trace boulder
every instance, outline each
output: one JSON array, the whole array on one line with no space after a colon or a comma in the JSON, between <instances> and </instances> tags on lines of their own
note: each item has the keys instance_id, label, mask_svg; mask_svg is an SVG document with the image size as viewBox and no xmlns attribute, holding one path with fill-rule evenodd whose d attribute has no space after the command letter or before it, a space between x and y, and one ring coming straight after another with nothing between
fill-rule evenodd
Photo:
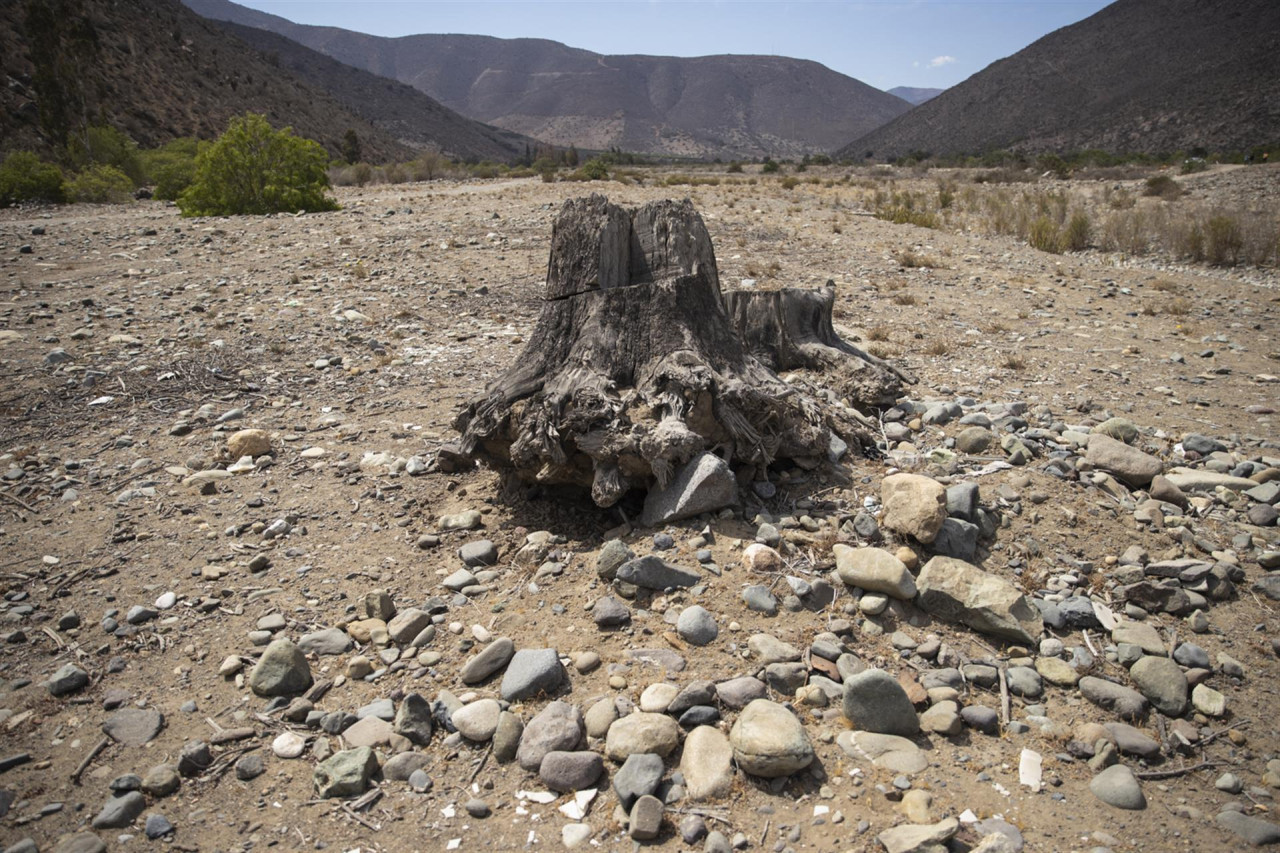
<instances>
[{"instance_id":1,"label":"boulder","mask_svg":"<svg viewBox=\"0 0 1280 853\"><path fill-rule=\"evenodd\" d=\"M846 585L884 594L896 599L907 600L915 597L917 591L915 581L905 565L897 557L882 549L871 547L854 548L841 544L832 546L836 562L836 573Z\"/></svg>"},{"instance_id":2,"label":"boulder","mask_svg":"<svg viewBox=\"0 0 1280 853\"><path fill-rule=\"evenodd\" d=\"M736 478L725 461L714 454L704 452L687 462L664 488L653 488L647 494L641 519L642 524L651 527L721 509L736 502L738 497Z\"/></svg>"}]
</instances>

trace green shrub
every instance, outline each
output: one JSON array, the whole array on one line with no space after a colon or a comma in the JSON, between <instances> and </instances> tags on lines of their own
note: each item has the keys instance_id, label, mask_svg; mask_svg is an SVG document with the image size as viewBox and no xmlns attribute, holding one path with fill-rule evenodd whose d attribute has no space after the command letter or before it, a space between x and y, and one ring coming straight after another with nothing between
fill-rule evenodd
<instances>
[{"instance_id":1,"label":"green shrub","mask_svg":"<svg viewBox=\"0 0 1280 853\"><path fill-rule=\"evenodd\" d=\"M742 164L738 161L732 161L727 168L727 173L742 173L743 171Z\"/></svg>"},{"instance_id":2,"label":"green shrub","mask_svg":"<svg viewBox=\"0 0 1280 853\"><path fill-rule=\"evenodd\" d=\"M82 135L73 136L68 144L68 157L77 171L85 171L90 165L109 165L126 175L135 187L146 182L146 172L136 144L124 133L110 126L92 126L85 129Z\"/></svg>"},{"instance_id":3,"label":"green shrub","mask_svg":"<svg viewBox=\"0 0 1280 853\"><path fill-rule=\"evenodd\" d=\"M1076 211L1071 217L1066 227L1062 240L1066 249L1072 251L1080 251L1088 247L1092 234L1092 227L1088 214L1082 211Z\"/></svg>"},{"instance_id":4,"label":"green shrub","mask_svg":"<svg viewBox=\"0 0 1280 853\"><path fill-rule=\"evenodd\" d=\"M593 181L598 180L607 180L609 176L608 169L604 162L598 158L593 158L585 163L578 171L584 179Z\"/></svg>"},{"instance_id":5,"label":"green shrub","mask_svg":"<svg viewBox=\"0 0 1280 853\"><path fill-rule=\"evenodd\" d=\"M1027 241L1032 247L1042 251L1058 254L1062 252L1063 242L1056 224L1046 216L1042 216L1031 223Z\"/></svg>"},{"instance_id":6,"label":"green shrub","mask_svg":"<svg viewBox=\"0 0 1280 853\"><path fill-rule=\"evenodd\" d=\"M135 183L123 172L114 166L103 164L93 164L67 182L67 192L72 200L78 202L119 204L131 200Z\"/></svg>"},{"instance_id":7,"label":"green shrub","mask_svg":"<svg viewBox=\"0 0 1280 853\"><path fill-rule=\"evenodd\" d=\"M337 209L337 205L325 192L329 185L326 153L318 143L295 136L290 128L275 131L262 115L250 113L232 119L226 132L196 158L196 179L179 198L178 204L184 216L263 214L284 211L320 211Z\"/></svg>"},{"instance_id":8,"label":"green shrub","mask_svg":"<svg viewBox=\"0 0 1280 853\"><path fill-rule=\"evenodd\" d=\"M777 173L780 169L779 164L770 158L765 158L762 165L761 173Z\"/></svg>"},{"instance_id":9,"label":"green shrub","mask_svg":"<svg viewBox=\"0 0 1280 853\"><path fill-rule=\"evenodd\" d=\"M1207 170L1208 166L1208 162L1202 157L1191 157L1183 161L1181 168L1182 174L1190 174Z\"/></svg>"},{"instance_id":10,"label":"green shrub","mask_svg":"<svg viewBox=\"0 0 1280 853\"><path fill-rule=\"evenodd\" d=\"M780 182L781 188L788 190L792 189L799 184L799 179L793 176L788 176L783 178Z\"/></svg>"},{"instance_id":11,"label":"green shrub","mask_svg":"<svg viewBox=\"0 0 1280 853\"><path fill-rule=\"evenodd\" d=\"M147 180L154 185L154 197L163 200L176 200L194 180L196 169L196 159L201 149L209 144L190 137L175 139L158 149L140 152L140 156Z\"/></svg>"},{"instance_id":12,"label":"green shrub","mask_svg":"<svg viewBox=\"0 0 1280 853\"><path fill-rule=\"evenodd\" d=\"M1206 234L1206 257L1211 264L1222 266L1234 266L1238 263L1241 250L1245 244L1239 221L1234 216L1218 215L1210 218L1207 223Z\"/></svg>"},{"instance_id":13,"label":"green shrub","mask_svg":"<svg viewBox=\"0 0 1280 853\"><path fill-rule=\"evenodd\" d=\"M9 154L0 166L0 207L28 201L62 202L66 198L63 175L58 166L41 160L36 154L28 151L16 151Z\"/></svg>"}]
</instances>

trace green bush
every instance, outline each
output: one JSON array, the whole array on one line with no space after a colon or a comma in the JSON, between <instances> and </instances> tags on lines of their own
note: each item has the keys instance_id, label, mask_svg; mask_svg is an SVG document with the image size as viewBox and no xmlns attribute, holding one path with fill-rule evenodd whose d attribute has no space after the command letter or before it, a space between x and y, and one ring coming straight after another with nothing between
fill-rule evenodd
<instances>
[{"instance_id":1,"label":"green bush","mask_svg":"<svg viewBox=\"0 0 1280 853\"><path fill-rule=\"evenodd\" d=\"M337 209L336 202L328 196L327 155L319 143L295 136L290 128L275 131L262 115L250 113L231 119L227 131L197 157L195 180L177 201L184 216L206 216L271 213L285 211L321 211Z\"/></svg>"},{"instance_id":2,"label":"green bush","mask_svg":"<svg viewBox=\"0 0 1280 853\"><path fill-rule=\"evenodd\" d=\"M0 207L28 201L63 202L66 197L62 172L56 165L43 161L34 153L27 151L16 151L9 154L0 166Z\"/></svg>"},{"instance_id":3,"label":"green bush","mask_svg":"<svg viewBox=\"0 0 1280 853\"><path fill-rule=\"evenodd\" d=\"M176 200L190 185L195 177L197 155L208 143L189 137L184 137L173 140L160 148L141 152L140 156L147 180L154 185L154 197L163 200Z\"/></svg>"},{"instance_id":4,"label":"green bush","mask_svg":"<svg viewBox=\"0 0 1280 853\"><path fill-rule=\"evenodd\" d=\"M778 172L780 168L779 164L770 158L766 158L763 162L761 171L764 173L773 173Z\"/></svg>"},{"instance_id":5,"label":"green bush","mask_svg":"<svg viewBox=\"0 0 1280 853\"><path fill-rule=\"evenodd\" d=\"M67 192L71 199L77 202L120 204L132 199L134 183L124 172L114 166L103 164L95 164L89 166L67 183Z\"/></svg>"},{"instance_id":6,"label":"green bush","mask_svg":"<svg viewBox=\"0 0 1280 853\"><path fill-rule=\"evenodd\" d=\"M146 182L146 172L136 144L124 133L110 126L90 126L82 134L73 136L68 143L68 158L76 170L82 172L92 165L104 165L111 166L128 177L135 187Z\"/></svg>"},{"instance_id":7,"label":"green bush","mask_svg":"<svg viewBox=\"0 0 1280 853\"><path fill-rule=\"evenodd\" d=\"M738 161L732 161L726 169L727 173L742 173L743 171L742 164Z\"/></svg>"},{"instance_id":8,"label":"green bush","mask_svg":"<svg viewBox=\"0 0 1280 853\"><path fill-rule=\"evenodd\" d=\"M598 180L607 180L609 176L608 169L605 163L598 158L593 158L582 165L578 172L584 179L593 181Z\"/></svg>"}]
</instances>

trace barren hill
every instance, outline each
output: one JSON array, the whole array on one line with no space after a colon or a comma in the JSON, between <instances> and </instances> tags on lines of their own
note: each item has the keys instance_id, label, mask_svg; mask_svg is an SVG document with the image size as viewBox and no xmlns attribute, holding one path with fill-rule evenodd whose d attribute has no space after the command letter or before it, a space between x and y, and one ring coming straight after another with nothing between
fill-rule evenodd
<instances>
[{"instance_id":1,"label":"barren hill","mask_svg":"<svg viewBox=\"0 0 1280 853\"><path fill-rule=\"evenodd\" d=\"M199 14L274 31L350 65L405 82L469 117L553 143L598 149L613 146L637 152L699 157L789 156L828 150L893 118L910 108L904 101L811 61L771 56L711 56L703 57L607 56L542 39L505 39L468 35L418 35L389 39L333 28L300 25L221 0L185 0Z\"/></svg>"},{"instance_id":2,"label":"barren hill","mask_svg":"<svg viewBox=\"0 0 1280 853\"><path fill-rule=\"evenodd\" d=\"M352 67L275 33L220 20L217 25L279 63L279 67L334 98L346 108L407 145L414 147L429 146L461 159L484 159L508 161L524 154L526 146L536 146L536 140L462 116L411 86Z\"/></svg>"},{"instance_id":3,"label":"barren hill","mask_svg":"<svg viewBox=\"0 0 1280 853\"><path fill-rule=\"evenodd\" d=\"M358 72L337 73L330 60L284 42L273 44L256 32L248 31L259 50L172 0L60 0L52 3L0 4L0 59L8 85L0 90L0 134L4 148L48 148L64 130L102 121L119 127L144 146L158 145L178 136L215 137L232 116L249 110L263 113L276 126L291 125L299 134L319 141L335 154L347 129L358 132L366 159L378 161L411 157L413 148L433 144L460 156L512 158L517 150L504 133L456 115L414 90ZM401 122L389 121L389 112L405 116Z\"/></svg>"},{"instance_id":4,"label":"barren hill","mask_svg":"<svg viewBox=\"0 0 1280 853\"><path fill-rule=\"evenodd\" d=\"M838 152L842 157L883 159L922 149L936 154L978 153L1003 147L1028 151L1098 149L1116 152L1168 152L1199 146L1221 150L1242 148L1280 138L1280 9L1273 0L1210 2L1202 0L1120 0L1083 21L1051 33L1018 53L1000 61L898 119L857 139Z\"/></svg>"}]
</instances>

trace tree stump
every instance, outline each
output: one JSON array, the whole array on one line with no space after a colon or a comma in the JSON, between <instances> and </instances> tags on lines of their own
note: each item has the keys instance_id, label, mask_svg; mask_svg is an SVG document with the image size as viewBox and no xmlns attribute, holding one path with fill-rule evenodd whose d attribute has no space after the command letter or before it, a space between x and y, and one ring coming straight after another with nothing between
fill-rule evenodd
<instances>
[{"instance_id":1,"label":"tree stump","mask_svg":"<svg viewBox=\"0 0 1280 853\"><path fill-rule=\"evenodd\" d=\"M806 369L824 373L824 384L835 386L838 393L862 407L892 405L900 395L903 383L914 384L916 380L897 368L843 340L835 331L832 317L835 298L835 282L829 279L825 287L811 291L788 288L773 291L739 290L724 294L726 309L733 327L751 354L774 371Z\"/></svg>"},{"instance_id":2,"label":"tree stump","mask_svg":"<svg viewBox=\"0 0 1280 853\"><path fill-rule=\"evenodd\" d=\"M482 459L529 482L587 487L597 506L611 507L631 489L665 488L679 466L709 450L749 477L761 477L769 464L785 459L811 468L826 459L836 434L854 448L871 442L870 433L853 411L820 400L787 383L749 351L726 310L709 233L690 201L660 201L628 211L596 195L565 202L554 225L544 307L520 360L455 417L462 455ZM769 317L786 333L748 336L756 349L771 341L779 367L801 354L814 364L828 357L818 347L846 356L851 353L830 328L832 292L825 302L825 332L816 325L809 332L795 306L808 305L806 299L781 299L776 313L730 294L734 317L747 324Z\"/></svg>"}]
</instances>

